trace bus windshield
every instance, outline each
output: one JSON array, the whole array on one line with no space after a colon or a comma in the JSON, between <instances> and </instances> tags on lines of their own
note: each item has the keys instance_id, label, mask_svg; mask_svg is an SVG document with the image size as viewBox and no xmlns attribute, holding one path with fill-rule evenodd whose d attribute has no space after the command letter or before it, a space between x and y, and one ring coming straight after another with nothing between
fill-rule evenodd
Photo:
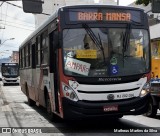
<instances>
[{"instance_id":1,"label":"bus windshield","mask_svg":"<svg viewBox=\"0 0 160 136\"><path fill-rule=\"evenodd\" d=\"M3 66L2 71L2 75L5 76L18 76L18 67L16 66Z\"/></svg>"},{"instance_id":2,"label":"bus windshield","mask_svg":"<svg viewBox=\"0 0 160 136\"><path fill-rule=\"evenodd\" d=\"M137 74L142 74L148 72L149 68L149 38L148 31L144 29L121 28L91 28L83 27L85 28L71 29L63 29L63 51L64 71L66 75L72 76L103 77L110 77L129 76Z\"/></svg>"}]
</instances>

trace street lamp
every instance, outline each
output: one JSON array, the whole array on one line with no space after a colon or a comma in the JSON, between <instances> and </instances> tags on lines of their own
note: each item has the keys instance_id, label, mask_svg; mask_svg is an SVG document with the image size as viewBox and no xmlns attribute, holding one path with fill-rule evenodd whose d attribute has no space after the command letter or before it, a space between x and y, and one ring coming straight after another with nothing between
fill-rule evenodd
<instances>
[{"instance_id":1,"label":"street lamp","mask_svg":"<svg viewBox=\"0 0 160 136\"><path fill-rule=\"evenodd\" d=\"M6 42L8 40L14 40L16 38L11 38L4 40L1 44L1 39L0 41L0 45L3 45L5 41Z\"/></svg>"}]
</instances>

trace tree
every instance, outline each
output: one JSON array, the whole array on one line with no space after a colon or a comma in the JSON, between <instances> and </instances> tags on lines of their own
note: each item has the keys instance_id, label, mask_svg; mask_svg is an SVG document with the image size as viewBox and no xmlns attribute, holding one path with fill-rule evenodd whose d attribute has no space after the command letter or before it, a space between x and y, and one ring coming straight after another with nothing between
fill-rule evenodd
<instances>
[{"instance_id":1,"label":"tree","mask_svg":"<svg viewBox=\"0 0 160 136\"><path fill-rule=\"evenodd\" d=\"M144 4L146 6L153 0L136 0L135 4L137 5Z\"/></svg>"}]
</instances>

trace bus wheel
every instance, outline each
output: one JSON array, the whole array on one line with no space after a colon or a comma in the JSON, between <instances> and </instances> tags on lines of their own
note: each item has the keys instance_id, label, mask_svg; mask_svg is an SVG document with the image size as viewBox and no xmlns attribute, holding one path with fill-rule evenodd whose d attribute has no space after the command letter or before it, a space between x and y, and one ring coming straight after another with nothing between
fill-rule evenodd
<instances>
[{"instance_id":1,"label":"bus wheel","mask_svg":"<svg viewBox=\"0 0 160 136\"><path fill-rule=\"evenodd\" d=\"M115 115L117 116L110 117L109 120L118 120L124 116L122 115Z\"/></svg>"},{"instance_id":2,"label":"bus wheel","mask_svg":"<svg viewBox=\"0 0 160 136\"><path fill-rule=\"evenodd\" d=\"M118 115L114 117L117 119L119 119L123 117L123 115Z\"/></svg>"},{"instance_id":3,"label":"bus wheel","mask_svg":"<svg viewBox=\"0 0 160 136\"><path fill-rule=\"evenodd\" d=\"M28 87L26 87L26 91L27 95L28 103L29 106L34 106L35 105L35 101L34 101L31 99L29 97Z\"/></svg>"},{"instance_id":4,"label":"bus wheel","mask_svg":"<svg viewBox=\"0 0 160 136\"><path fill-rule=\"evenodd\" d=\"M148 117L155 117L157 113L157 109L154 105L153 107L153 102L151 101L150 100L147 111L144 115Z\"/></svg>"},{"instance_id":5,"label":"bus wheel","mask_svg":"<svg viewBox=\"0 0 160 136\"><path fill-rule=\"evenodd\" d=\"M27 97L28 101L28 105L30 106L34 106L35 104L35 102L31 99L28 97L30 96Z\"/></svg>"},{"instance_id":6,"label":"bus wheel","mask_svg":"<svg viewBox=\"0 0 160 136\"><path fill-rule=\"evenodd\" d=\"M51 108L51 104L49 96L47 94L46 99L46 107L48 115L48 117L50 121L59 122L60 120L60 118L52 112Z\"/></svg>"}]
</instances>

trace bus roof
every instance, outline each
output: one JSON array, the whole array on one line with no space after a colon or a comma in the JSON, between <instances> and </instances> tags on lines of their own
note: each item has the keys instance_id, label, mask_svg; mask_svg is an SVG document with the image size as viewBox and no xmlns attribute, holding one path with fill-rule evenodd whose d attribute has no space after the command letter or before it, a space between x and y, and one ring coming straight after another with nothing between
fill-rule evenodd
<instances>
[{"instance_id":1,"label":"bus roof","mask_svg":"<svg viewBox=\"0 0 160 136\"><path fill-rule=\"evenodd\" d=\"M72 6L65 6L60 8L65 8L63 9L68 8L66 9L71 8L82 8L80 7L84 8L82 7L87 8L99 8L97 7L102 8L100 7L105 8L110 8L123 9L133 10L137 10L144 11L144 10L139 8L133 7L124 6L110 5L76 5Z\"/></svg>"},{"instance_id":2,"label":"bus roof","mask_svg":"<svg viewBox=\"0 0 160 136\"><path fill-rule=\"evenodd\" d=\"M144 11L143 9L132 7L121 6L109 5L76 5L74 6L67 6L61 7L48 18L48 19L41 23L41 24L38 28L34 30L34 32L29 35L22 43L19 48L22 48L24 44L28 42L30 40L42 30L48 25L55 19L58 17L58 14L61 8L62 9L77 8L114 8L119 9L134 10L138 10L142 12Z\"/></svg>"}]
</instances>

